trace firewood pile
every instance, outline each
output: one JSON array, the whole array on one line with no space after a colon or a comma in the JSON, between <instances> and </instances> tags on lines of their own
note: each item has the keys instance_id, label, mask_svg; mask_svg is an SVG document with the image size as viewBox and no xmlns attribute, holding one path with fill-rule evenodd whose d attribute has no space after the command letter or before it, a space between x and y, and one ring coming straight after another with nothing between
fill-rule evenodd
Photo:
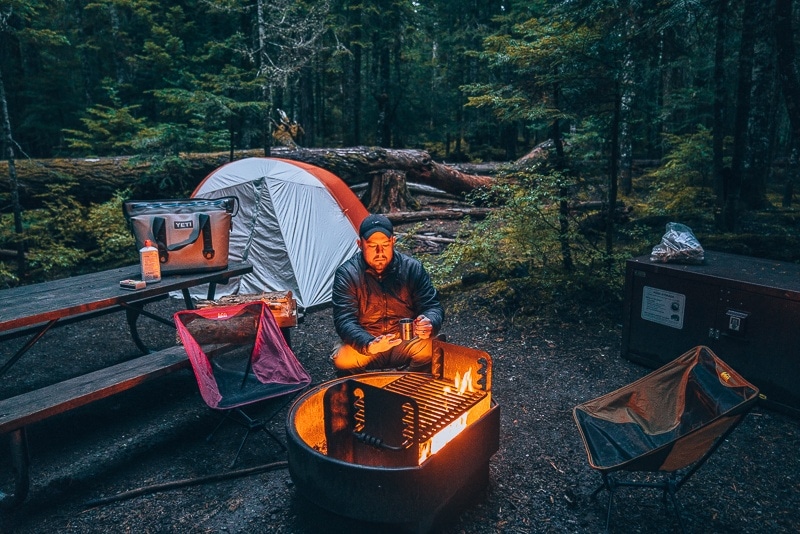
<instances>
[{"instance_id":1,"label":"firewood pile","mask_svg":"<svg viewBox=\"0 0 800 534\"><path fill-rule=\"evenodd\" d=\"M296 299L293 298L291 291L274 291L249 294L234 294L221 297L215 300L208 300L206 299L198 300L195 304L197 308L204 308L216 306L231 306L240 304L244 304L260 300L266 303L275 318L277 323L280 328L292 327L297 326L298 318Z\"/></svg>"}]
</instances>

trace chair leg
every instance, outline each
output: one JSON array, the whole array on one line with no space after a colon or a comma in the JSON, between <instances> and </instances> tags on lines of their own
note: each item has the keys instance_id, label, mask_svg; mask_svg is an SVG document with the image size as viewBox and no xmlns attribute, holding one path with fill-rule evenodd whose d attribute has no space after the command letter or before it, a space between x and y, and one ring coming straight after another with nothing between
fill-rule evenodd
<instances>
[{"instance_id":1,"label":"chair leg","mask_svg":"<svg viewBox=\"0 0 800 534\"><path fill-rule=\"evenodd\" d=\"M657 482L619 481L612 476L605 473L601 473L603 480L602 484L591 494L591 499L596 499L598 494L604 489L608 491L608 503L606 515L606 524L605 531L609 532L612 513L614 496L616 488L624 486L629 487L662 489L662 499L666 505L667 498L672 504L674 513L680 532L685 532L684 526L681 513L681 507L677 497L677 491L681 487L682 479L676 479L674 472L668 479L663 479Z\"/></svg>"},{"instance_id":2,"label":"chair leg","mask_svg":"<svg viewBox=\"0 0 800 534\"><path fill-rule=\"evenodd\" d=\"M664 488L665 497L668 495L672 504L677 521L680 532L685 532L681 514L681 508L677 496L677 491L679 487L673 477L669 480L665 481Z\"/></svg>"},{"instance_id":3,"label":"chair leg","mask_svg":"<svg viewBox=\"0 0 800 534\"><path fill-rule=\"evenodd\" d=\"M292 395L279 404L269 415L259 419L255 419L246 414L241 408L237 408L225 410L224 414L217 425L211 433L207 436L206 440L210 441L214 435L224 422L234 414L237 414L236 422L246 428L245 434L230 467L233 468L251 432L255 430L263 430L267 436L276 442L282 451L286 452L287 446L280 438L267 427L267 422L271 421L274 417L292 401L298 395Z\"/></svg>"},{"instance_id":4,"label":"chair leg","mask_svg":"<svg viewBox=\"0 0 800 534\"><path fill-rule=\"evenodd\" d=\"M241 423L246 429L245 435L240 444L233 461L229 467L233 468L245 444L251 433L256 430L262 430L279 445L282 451L286 451L287 449L286 445L282 442L278 436L274 434L271 430L267 428L266 423L271 418L266 418L266 420L254 419L246 414L243 410L238 408L234 410L242 419Z\"/></svg>"},{"instance_id":5,"label":"chair leg","mask_svg":"<svg viewBox=\"0 0 800 534\"><path fill-rule=\"evenodd\" d=\"M250 428L248 428L245 433L245 434L233 459L229 467L230 468L232 469L235 465L237 461L241 451L243 448L250 434Z\"/></svg>"},{"instance_id":6,"label":"chair leg","mask_svg":"<svg viewBox=\"0 0 800 534\"><path fill-rule=\"evenodd\" d=\"M230 415L230 411L225 411L219 421L215 428L212 431L206 438L206 442L210 442L214 435L222 425L229 417Z\"/></svg>"},{"instance_id":7,"label":"chair leg","mask_svg":"<svg viewBox=\"0 0 800 534\"><path fill-rule=\"evenodd\" d=\"M605 532L608 533L610 530L610 523L612 515L614 499L614 492L616 487L615 480L611 477L604 473L602 473L602 478L603 482L601 486L596 489L592 495L595 499L597 495L602 489L606 489L608 493L608 502L606 516Z\"/></svg>"}]
</instances>

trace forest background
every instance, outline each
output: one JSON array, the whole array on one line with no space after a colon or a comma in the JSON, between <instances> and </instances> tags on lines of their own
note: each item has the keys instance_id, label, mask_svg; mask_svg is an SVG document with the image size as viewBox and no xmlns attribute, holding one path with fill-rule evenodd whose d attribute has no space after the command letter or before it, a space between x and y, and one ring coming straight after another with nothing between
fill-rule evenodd
<instances>
[{"instance_id":1,"label":"forest background","mask_svg":"<svg viewBox=\"0 0 800 534\"><path fill-rule=\"evenodd\" d=\"M618 299L625 258L649 252L671 220L690 225L706 248L800 262L795 194L800 136L800 80L796 55L798 14L791 0L565 0L561 1L511 0L178 0L0 0L0 114L4 165L0 166L0 288L137 261L133 242L121 216L120 202L135 192L153 198L187 196L202 177L190 163L193 153L220 153L230 160L253 153L272 155L277 147L379 147L420 150L444 164L506 162L492 172L495 186L470 193L466 201L493 208L488 218L465 225L452 246L428 265L439 283L462 279L469 273L557 292L592 290L593 302ZM83 199L94 186L78 167L108 157L135 170L135 180L104 198ZM46 191L34 191L25 172L45 173ZM503 288L511 310L526 293ZM70 157L71 165L54 170L45 162Z\"/></svg>"}]
</instances>

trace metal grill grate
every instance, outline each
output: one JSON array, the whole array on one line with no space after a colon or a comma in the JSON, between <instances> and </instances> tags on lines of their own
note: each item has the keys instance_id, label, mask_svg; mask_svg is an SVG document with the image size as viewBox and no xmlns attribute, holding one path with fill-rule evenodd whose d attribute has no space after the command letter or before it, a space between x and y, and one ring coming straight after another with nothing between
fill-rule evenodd
<instances>
[{"instance_id":1,"label":"metal grill grate","mask_svg":"<svg viewBox=\"0 0 800 534\"><path fill-rule=\"evenodd\" d=\"M408 374L386 385L382 389L411 397L417 402L419 409L419 438L420 442L426 441L481 401L488 394L483 391L467 392L459 394L450 382L432 379L428 376L416 374Z\"/></svg>"}]
</instances>

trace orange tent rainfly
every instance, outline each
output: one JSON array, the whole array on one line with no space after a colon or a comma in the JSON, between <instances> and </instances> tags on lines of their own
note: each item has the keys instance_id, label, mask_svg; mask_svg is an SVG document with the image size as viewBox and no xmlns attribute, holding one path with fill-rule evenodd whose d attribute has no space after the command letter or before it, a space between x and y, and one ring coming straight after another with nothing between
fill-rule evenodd
<instances>
[{"instance_id":1,"label":"orange tent rainfly","mask_svg":"<svg viewBox=\"0 0 800 534\"><path fill-rule=\"evenodd\" d=\"M191 195L200 198L238 197L240 207L230 236L229 257L231 261L248 261L253 264L253 272L216 289L218 295L291 290L299 305L305 308L330 301L334 274L337 267L356 251L357 228L368 213L361 202L344 182L329 171L308 164L275 158L246 158L222 166L207 176Z\"/></svg>"}]
</instances>

